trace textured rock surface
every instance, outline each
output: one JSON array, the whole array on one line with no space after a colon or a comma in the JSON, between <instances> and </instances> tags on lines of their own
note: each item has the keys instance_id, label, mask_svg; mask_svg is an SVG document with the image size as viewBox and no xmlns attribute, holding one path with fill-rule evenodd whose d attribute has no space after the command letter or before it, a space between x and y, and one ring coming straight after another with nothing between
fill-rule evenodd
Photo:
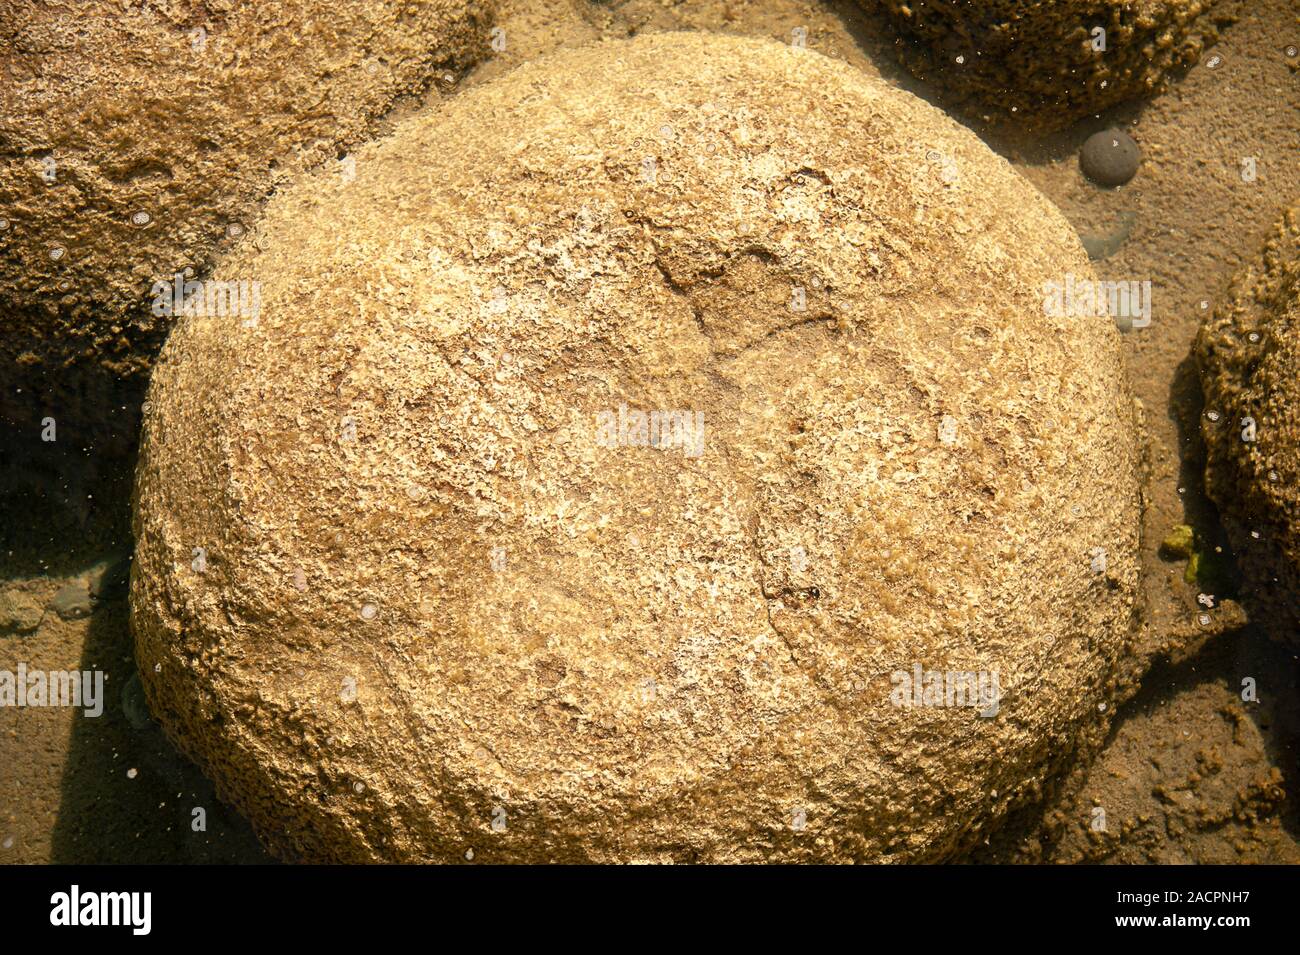
<instances>
[{"instance_id":1,"label":"textured rock surface","mask_svg":"<svg viewBox=\"0 0 1300 955\"><path fill-rule=\"evenodd\" d=\"M197 279L250 224L269 191L295 171L337 158L341 150L366 137L399 96L419 92L440 72L465 66L486 50L491 0L340 4L308 0L223 0L142 5L96 0L75 7L22 0L0 0L0 384L0 400L18 404L8 414L23 418L23 401L11 387L20 382L54 414L93 417L117 397L115 389L99 382L73 382L58 370L88 358L111 375L131 375L147 367L169 322L149 309L153 284L189 267Z\"/></svg>"},{"instance_id":2,"label":"textured rock surface","mask_svg":"<svg viewBox=\"0 0 1300 955\"><path fill-rule=\"evenodd\" d=\"M137 486L132 604L138 661L153 713L284 858L321 860L918 860L948 857L1036 791L1107 697L1115 662L1130 640L1138 513L1132 412L1111 320L1044 316L1042 283L1090 270L1074 233L1053 207L968 132L925 103L818 55L763 41L679 34L598 45L525 65L358 152L355 182L319 177L274 198L256 234L221 269L264 281L264 314L255 329L201 317L182 320L155 371ZM965 708L894 706L891 673L929 669L997 672L1003 695L993 718ZM703 412L703 449L602 446L599 415L621 407Z\"/></svg>"},{"instance_id":3,"label":"textured rock surface","mask_svg":"<svg viewBox=\"0 0 1300 955\"><path fill-rule=\"evenodd\" d=\"M1219 507L1245 577L1246 600L1264 613L1255 614L1273 634L1300 642L1300 374L1300 204L1285 213L1255 262L1236 277L1230 297L1204 326L1197 341L1206 411L1201 427L1207 446L1206 489Z\"/></svg>"},{"instance_id":4,"label":"textured rock surface","mask_svg":"<svg viewBox=\"0 0 1300 955\"><path fill-rule=\"evenodd\" d=\"M971 114L997 122L1012 121L1054 130L1124 100L1158 92L1171 70L1195 62L1206 45L1217 39L1219 29L1232 15L1236 0L959 0L882 0L903 37L897 49L903 61L915 74L944 88ZM1104 29L1104 51L1092 31Z\"/></svg>"}]
</instances>

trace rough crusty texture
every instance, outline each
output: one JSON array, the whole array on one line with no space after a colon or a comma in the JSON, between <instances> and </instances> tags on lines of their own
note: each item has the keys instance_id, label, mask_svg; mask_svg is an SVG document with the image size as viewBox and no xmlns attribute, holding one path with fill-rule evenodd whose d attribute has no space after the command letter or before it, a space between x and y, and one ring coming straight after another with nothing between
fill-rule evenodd
<instances>
[{"instance_id":1,"label":"rough crusty texture","mask_svg":"<svg viewBox=\"0 0 1300 955\"><path fill-rule=\"evenodd\" d=\"M1196 61L1205 47L1217 39L1219 28L1229 21L1237 0L931 0L871 0L870 5L881 2L900 30L899 56L915 74L942 87L971 114L997 123L1016 122L1049 131L1133 97L1150 95L1161 88L1170 71ZM1097 27L1105 29L1105 51L1094 50L1092 30Z\"/></svg>"},{"instance_id":2,"label":"rough crusty texture","mask_svg":"<svg viewBox=\"0 0 1300 955\"><path fill-rule=\"evenodd\" d=\"M333 159L368 133L399 96L420 91L441 73L463 67L487 50L491 0L432 0L410 3L340 3L316 0L220 0L149 3L91 0L72 5L20 0L0 0L0 290L0 411L21 419L31 413L12 386L22 383L41 413L94 418L98 386L79 384L92 372L62 370L78 364L102 367L107 376L131 376L147 368L168 325L149 309L152 285L189 266L199 278L249 225L270 189L297 170ZM47 160L52 161L53 181L46 181Z\"/></svg>"},{"instance_id":3,"label":"rough crusty texture","mask_svg":"<svg viewBox=\"0 0 1300 955\"><path fill-rule=\"evenodd\" d=\"M1206 413L1201 424L1207 447L1206 490L1219 507L1245 579L1245 596L1261 613L1254 614L1274 635L1300 642L1300 206L1289 209L1266 242L1258 259L1235 278L1230 296L1201 330L1198 346ZM1250 435L1248 417L1254 421L1254 441L1243 440Z\"/></svg>"},{"instance_id":4,"label":"rough crusty texture","mask_svg":"<svg viewBox=\"0 0 1300 955\"><path fill-rule=\"evenodd\" d=\"M153 712L283 858L319 860L927 860L953 855L1039 786L1104 700L1133 615L1138 520L1133 416L1112 321L1044 316L1042 283L1090 270L1075 234L1054 208L969 132L921 101L827 58L767 41L668 33L567 51L478 88L359 152L356 182L312 181L275 198L258 232L220 270L266 283L259 327L188 318L172 334L153 381L136 493L133 613L138 658ZM1004 694L998 713L891 705L891 672L996 669ZM632 410L683 409L705 414L704 452L694 459L677 448L601 446L597 416L624 403Z\"/></svg>"}]
</instances>

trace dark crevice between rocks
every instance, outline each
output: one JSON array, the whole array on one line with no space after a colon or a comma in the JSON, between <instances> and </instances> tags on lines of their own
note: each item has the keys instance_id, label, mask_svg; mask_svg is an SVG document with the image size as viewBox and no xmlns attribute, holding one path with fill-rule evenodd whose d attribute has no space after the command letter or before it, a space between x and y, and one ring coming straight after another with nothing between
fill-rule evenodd
<instances>
[{"instance_id":1,"label":"dark crevice between rocks","mask_svg":"<svg viewBox=\"0 0 1300 955\"><path fill-rule=\"evenodd\" d=\"M0 368L0 579L77 574L106 555L130 552L130 498L146 382L143 375L122 379L89 361L56 369L51 362L38 365L39 371L8 363Z\"/></svg>"}]
</instances>

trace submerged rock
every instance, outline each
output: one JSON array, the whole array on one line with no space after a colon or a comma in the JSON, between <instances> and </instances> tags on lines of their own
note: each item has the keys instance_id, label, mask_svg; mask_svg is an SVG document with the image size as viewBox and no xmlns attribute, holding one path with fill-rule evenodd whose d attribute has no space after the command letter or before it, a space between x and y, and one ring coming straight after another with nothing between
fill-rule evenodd
<instances>
[{"instance_id":1,"label":"submerged rock","mask_svg":"<svg viewBox=\"0 0 1300 955\"><path fill-rule=\"evenodd\" d=\"M1131 98L1150 95L1162 89L1170 73L1197 61L1205 47L1217 40L1219 29L1233 18L1231 5L1211 0L1049 0L884 0L884 7L903 36L896 48L905 65L920 77L935 84L973 116L1051 131Z\"/></svg>"},{"instance_id":2,"label":"submerged rock","mask_svg":"<svg viewBox=\"0 0 1300 955\"><path fill-rule=\"evenodd\" d=\"M1129 182L1137 172L1141 159L1141 153L1137 144L1127 132L1113 127L1094 134L1085 141L1080 152L1080 167L1087 177L1100 185L1109 186L1118 186Z\"/></svg>"},{"instance_id":3,"label":"submerged rock","mask_svg":"<svg viewBox=\"0 0 1300 955\"><path fill-rule=\"evenodd\" d=\"M145 372L172 320L170 287L192 283L187 300L217 303L200 285L207 268L251 227L268 192L301 169L338 161L341 151L366 138L400 97L419 92L445 71L465 67L487 51L492 0L430 0L416 4L265 0L212 3L123 4L114 0L85 0L70 12L65 6L22 0L8 5L0 42L0 258L0 420L8 416L37 435L40 418L54 408L62 425L75 418L85 429L121 408L101 405L108 382ZM237 324L246 314L230 314L225 320Z\"/></svg>"},{"instance_id":4,"label":"submerged rock","mask_svg":"<svg viewBox=\"0 0 1300 955\"><path fill-rule=\"evenodd\" d=\"M271 200L258 247L240 247L222 273L264 279L263 317L254 329L190 317L178 325L154 374L136 491L132 627L152 713L281 857L310 860L650 861L933 860L956 855L1039 788L1091 728L1131 637L1139 514L1133 412L1112 321L1043 312L1043 283L1092 273L1078 240L1059 212L967 130L921 100L813 52L737 37L673 34L600 44L521 66L359 151L355 182L307 181Z\"/></svg>"},{"instance_id":5,"label":"submerged rock","mask_svg":"<svg viewBox=\"0 0 1300 955\"><path fill-rule=\"evenodd\" d=\"M81 619L90 615L92 611L92 599L87 578L83 577L75 578L62 586L56 593L49 605L49 609L65 620Z\"/></svg>"},{"instance_id":6,"label":"submerged rock","mask_svg":"<svg viewBox=\"0 0 1300 955\"><path fill-rule=\"evenodd\" d=\"M1215 309L1199 333L1197 348L1206 409L1214 413L1202 416L1202 431L1207 446L1206 490L1218 506L1246 580L1242 595L1254 620L1274 636L1300 641L1300 374L1300 204L1296 204L1284 214L1255 260L1235 278L1229 299Z\"/></svg>"}]
</instances>

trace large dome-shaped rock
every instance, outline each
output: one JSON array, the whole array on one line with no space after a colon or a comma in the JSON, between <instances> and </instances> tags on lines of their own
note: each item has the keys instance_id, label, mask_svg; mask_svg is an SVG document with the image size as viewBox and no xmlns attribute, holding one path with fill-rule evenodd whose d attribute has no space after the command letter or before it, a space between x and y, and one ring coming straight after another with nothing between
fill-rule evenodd
<instances>
[{"instance_id":1,"label":"large dome-shaped rock","mask_svg":"<svg viewBox=\"0 0 1300 955\"><path fill-rule=\"evenodd\" d=\"M1207 447L1206 489L1219 508L1243 574L1244 597L1254 607L1253 619L1274 635L1300 642L1300 203L1287 212L1267 240L1259 257L1235 278L1230 295L1201 330L1197 345L1205 403L1202 431Z\"/></svg>"},{"instance_id":2,"label":"large dome-shaped rock","mask_svg":"<svg viewBox=\"0 0 1300 955\"><path fill-rule=\"evenodd\" d=\"M824 57L766 41L669 33L564 52L473 90L360 153L355 182L311 181L274 198L257 235L222 267L223 278L263 281L263 314L256 328L197 316L178 325L156 370L137 486L133 611L138 659L154 714L284 858L324 860L914 860L950 857L1040 786L1105 701L1133 616L1137 522L1134 424L1113 321L1044 312L1043 285L1090 268L1074 233L1058 212L975 137L928 104Z\"/></svg>"},{"instance_id":3,"label":"large dome-shaped rock","mask_svg":"<svg viewBox=\"0 0 1300 955\"><path fill-rule=\"evenodd\" d=\"M1160 91L1171 71L1196 61L1206 46L1217 39L1219 28L1231 19L1230 4L1217 5L1215 0L934 0L882 0L901 37L897 50L905 65L922 78L939 86L970 114L999 123L1012 122L1045 130L1056 129L1122 101Z\"/></svg>"},{"instance_id":4,"label":"large dome-shaped rock","mask_svg":"<svg viewBox=\"0 0 1300 955\"><path fill-rule=\"evenodd\" d=\"M342 4L320 0L226 0L140 4L87 0L74 6L15 0L0 15L0 402L0 422L37 434L43 414L99 426L131 390L101 383L146 370L171 320L154 306L156 284L201 279L216 257L249 229L268 193L299 170L338 159L343 150L367 137L399 98L414 93L487 52L491 0L446 0Z\"/></svg>"}]
</instances>

